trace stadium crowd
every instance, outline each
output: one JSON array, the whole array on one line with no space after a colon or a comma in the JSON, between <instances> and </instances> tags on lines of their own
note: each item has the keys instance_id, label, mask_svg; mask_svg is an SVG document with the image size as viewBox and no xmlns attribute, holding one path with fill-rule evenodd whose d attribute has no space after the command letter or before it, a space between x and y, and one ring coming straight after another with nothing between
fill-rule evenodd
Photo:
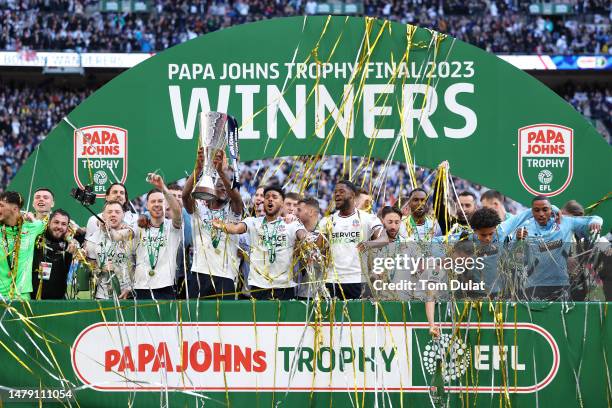
<instances>
[{"instance_id":1,"label":"stadium crowd","mask_svg":"<svg viewBox=\"0 0 612 408\"><path fill-rule=\"evenodd\" d=\"M0 50L70 50L97 52L148 52L159 51L207 33L234 25L277 17L316 14L318 3L314 0L156 0L152 2L150 11L145 13L99 13L100 1L86 0L0 0ZM405 0L401 1L379 0L364 0L362 14L435 29L492 52L503 53L608 54L611 50L610 2L595 0L575 1L573 14L561 17L532 15L527 11L531 1L513 0Z\"/></svg>"},{"instance_id":2,"label":"stadium crowd","mask_svg":"<svg viewBox=\"0 0 612 408\"><path fill-rule=\"evenodd\" d=\"M358 187L371 192L372 208L376 211L387 205L395 205L401 197L407 196L413 187L410 184L410 176L405 163L392 162L385 168L384 161L357 157L353 157L350 167L358 170L353 173L351 179L355 181ZM270 184L278 184L283 186L287 192L297 192L304 180L305 158L292 159L279 158L253 161L241 164L241 196L248 206L251 202L251 197L255 196L258 186ZM343 156L330 156L316 164L316 179L308 185L303 194L317 198L322 211L332 208L333 193L338 182L348 175L342 173L342 169L350 166ZM427 168L417 167L415 171L415 177L419 186L431 191L434 181L434 171ZM453 181L455 188L459 191L470 191L479 199L488 188L455 177ZM517 202L505 197L504 202L505 207L513 214L524 208ZM138 205L144 209L146 202L143 197Z\"/></svg>"},{"instance_id":3,"label":"stadium crowd","mask_svg":"<svg viewBox=\"0 0 612 408\"><path fill-rule=\"evenodd\" d=\"M0 89L0 189L4 189L31 153L55 126L70 112L88 96L92 93L94 89L68 89L52 86L30 86L23 84L4 84Z\"/></svg>"}]
</instances>

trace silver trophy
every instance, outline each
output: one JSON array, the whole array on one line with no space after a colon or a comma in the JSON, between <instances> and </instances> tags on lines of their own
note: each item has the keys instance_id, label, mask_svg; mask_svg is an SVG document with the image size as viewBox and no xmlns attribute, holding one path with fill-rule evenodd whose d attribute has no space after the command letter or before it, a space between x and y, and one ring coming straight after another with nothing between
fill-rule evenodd
<instances>
[{"instance_id":1,"label":"silver trophy","mask_svg":"<svg viewBox=\"0 0 612 408\"><path fill-rule=\"evenodd\" d=\"M237 164L238 160L238 142L237 121L232 117L224 113L216 112L202 112L200 115L200 144L204 150L204 160L202 173L192 193L193 198L209 201L216 198L215 183L218 175L213 165L213 161L218 152L224 150L228 143L234 171L234 182L236 183L239 176Z\"/></svg>"}]
</instances>

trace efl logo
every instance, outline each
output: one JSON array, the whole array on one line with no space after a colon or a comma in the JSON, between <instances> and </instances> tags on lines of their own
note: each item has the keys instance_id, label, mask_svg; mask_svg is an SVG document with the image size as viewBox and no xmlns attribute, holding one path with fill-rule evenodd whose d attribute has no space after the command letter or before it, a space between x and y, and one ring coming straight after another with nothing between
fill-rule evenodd
<instances>
[{"instance_id":1,"label":"efl logo","mask_svg":"<svg viewBox=\"0 0 612 408\"><path fill-rule=\"evenodd\" d=\"M519 129L518 170L520 180L524 187L531 193L535 195L552 196L558 195L568 187L571 181L573 173L573 129L555 124L536 124Z\"/></svg>"},{"instance_id":2,"label":"efl logo","mask_svg":"<svg viewBox=\"0 0 612 408\"><path fill-rule=\"evenodd\" d=\"M125 183L127 176L127 130L118 127L105 125L95 125L81 128L74 132L74 165L73 169L75 180L80 188L93 183L93 189L98 197L104 197L108 186L115 182Z\"/></svg>"}]
</instances>

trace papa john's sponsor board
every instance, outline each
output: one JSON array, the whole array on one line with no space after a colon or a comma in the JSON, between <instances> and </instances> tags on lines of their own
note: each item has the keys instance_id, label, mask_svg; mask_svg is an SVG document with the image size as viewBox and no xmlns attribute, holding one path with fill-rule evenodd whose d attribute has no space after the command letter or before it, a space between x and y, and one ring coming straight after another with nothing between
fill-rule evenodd
<instances>
[{"instance_id":1,"label":"papa john's sponsor board","mask_svg":"<svg viewBox=\"0 0 612 408\"><path fill-rule=\"evenodd\" d=\"M125 183L127 177L128 161L127 130L119 127L106 125L93 125L74 130L74 160L73 171L75 180L80 188L93 184L93 191L97 197L104 197L107 189L111 184L116 182Z\"/></svg>"},{"instance_id":2,"label":"papa john's sponsor board","mask_svg":"<svg viewBox=\"0 0 612 408\"><path fill-rule=\"evenodd\" d=\"M443 374L450 392L493 392L530 393L543 389L553 381L559 368L559 350L555 339L542 327L528 323L516 323L497 325L493 323L442 325L444 333L439 340L432 340L428 333L428 324L423 322L395 323L310 324L298 323L208 323L145 322L141 323L98 323L85 328L76 339L71 350L72 367L80 381L94 389L102 391L143 391L180 390L246 392L284 391L289 392L345 392L350 391L429 392L428 382L435 370L437 359L442 359ZM494 335L504 331L504 345ZM503 383L511 372L512 383ZM475 378L477 382L465 382Z\"/></svg>"},{"instance_id":3,"label":"papa john's sponsor board","mask_svg":"<svg viewBox=\"0 0 612 408\"><path fill-rule=\"evenodd\" d=\"M553 196L560 194L569 186L573 175L573 129L564 126L552 124L537 124L520 128L518 132L519 142L518 172L520 180L525 189L534 195Z\"/></svg>"}]
</instances>

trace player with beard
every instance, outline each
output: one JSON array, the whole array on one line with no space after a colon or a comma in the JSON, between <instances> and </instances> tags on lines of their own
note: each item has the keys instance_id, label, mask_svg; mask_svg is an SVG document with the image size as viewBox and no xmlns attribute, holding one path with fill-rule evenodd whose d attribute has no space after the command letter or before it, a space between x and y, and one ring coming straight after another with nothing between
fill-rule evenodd
<instances>
[{"instance_id":1,"label":"player with beard","mask_svg":"<svg viewBox=\"0 0 612 408\"><path fill-rule=\"evenodd\" d=\"M463 191L458 194L458 199L461 210L458 217L458 222L462 225L467 226L470 218L478 208L477 203L477 199L475 194L469 191Z\"/></svg>"},{"instance_id":2,"label":"player with beard","mask_svg":"<svg viewBox=\"0 0 612 408\"><path fill-rule=\"evenodd\" d=\"M176 299L175 279L178 248L180 244L182 231L181 207L176 199L168 190L161 176L154 174L149 174L147 179L155 188L149 191L147 195L147 209L151 218L144 217L140 220L138 227L135 232L134 247L136 262L134 274L134 280L135 298L140 299ZM166 219L164 215L166 200L171 214L171 220Z\"/></svg>"},{"instance_id":3,"label":"player with beard","mask_svg":"<svg viewBox=\"0 0 612 408\"><path fill-rule=\"evenodd\" d=\"M354 184L347 180L337 182L333 195L337 212L323 218L320 223L320 229L329 246L329 256L326 274L326 286L331 296L347 299L356 299L360 298L364 288L364 283L368 277L367 271L362 271L362 266L360 253L366 249L365 241L376 240L380 237L383 227L377 216L357 209L355 205L355 200L358 190ZM324 245L323 239L319 239L319 244Z\"/></svg>"},{"instance_id":4,"label":"player with beard","mask_svg":"<svg viewBox=\"0 0 612 408\"><path fill-rule=\"evenodd\" d=\"M307 231L312 233L316 231L318 227L319 223L320 215L320 208L319 203L317 199L313 197L307 197L300 199L296 207L296 215L299 220L303 225Z\"/></svg>"},{"instance_id":5,"label":"player with beard","mask_svg":"<svg viewBox=\"0 0 612 408\"><path fill-rule=\"evenodd\" d=\"M2 249L0 253L0 299L5 300L19 299L28 300L32 291L32 281L31 276L32 272L33 254L37 236L43 232L46 224L39 220L30 221L25 219L20 212L23 205L23 199L19 193L11 191L0 193L0 225L2 237Z\"/></svg>"},{"instance_id":6,"label":"player with beard","mask_svg":"<svg viewBox=\"0 0 612 408\"><path fill-rule=\"evenodd\" d=\"M279 186L267 186L264 191L264 217L249 217L236 224L227 224L222 220L217 219L213 221L213 226L229 234L241 234L248 232L250 239L250 272L247 280L251 290L251 296L257 299L274 299L287 300L295 297L294 288L296 284L293 275L293 254L296 243L305 239L308 233L302 224L298 222L286 223L280 215L284 204L284 192Z\"/></svg>"},{"instance_id":7,"label":"player with beard","mask_svg":"<svg viewBox=\"0 0 612 408\"><path fill-rule=\"evenodd\" d=\"M410 210L410 214L402 220L401 234L410 237L419 242L430 242L433 237L440 236L442 233L436 220L428 215L429 209L427 192L421 188L416 188L409 193L407 205Z\"/></svg>"},{"instance_id":8,"label":"player with beard","mask_svg":"<svg viewBox=\"0 0 612 408\"><path fill-rule=\"evenodd\" d=\"M126 299L132 292L132 265L130 257L133 232L131 228L123 222L124 217L123 204L118 201L106 201L101 215L105 224L99 224L94 234L87 239L85 245L88 258L95 262L96 268L95 272L97 282L95 292L95 299L111 299L114 292L121 299Z\"/></svg>"},{"instance_id":9,"label":"player with beard","mask_svg":"<svg viewBox=\"0 0 612 408\"><path fill-rule=\"evenodd\" d=\"M213 160L213 164L219 176L215 188L216 198L212 200L206 205L193 199L191 193L194 187L194 178L202 171L204 156L202 147L198 153L195 171L188 179L184 187L182 197L184 206L188 213L192 215L192 228L194 235L194 255L193 264L191 269L192 273L188 275L188 286L187 296L192 298L203 297L221 297L225 299L234 299L236 290L236 281L238 274L239 260L237 255L238 247L238 237L230 236L214 228L212 222L214 218L238 223L243 213L243 202L237 186L232 187L230 180L227 176L224 164L224 152L220 151Z\"/></svg>"},{"instance_id":10,"label":"player with beard","mask_svg":"<svg viewBox=\"0 0 612 408\"><path fill-rule=\"evenodd\" d=\"M79 248L79 244L69 237L70 215L62 209L57 209L50 215L46 231L39 236L34 255L32 274L32 285L35 299L64 299L66 294L68 276L74 253Z\"/></svg>"},{"instance_id":11,"label":"player with beard","mask_svg":"<svg viewBox=\"0 0 612 408\"><path fill-rule=\"evenodd\" d=\"M46 188L39 188L34 192L33 201L33 205L35 213L35 218L43 221L47 221L52 209L54 206L54 194L50 189Z\"/></svg>"},{"instance_id":12,"label":"player with beard","mask_svg":"<svg viewBox=\"0 0 612 408\"><path fill-rule=\"evenodd\" d=\"M381 214L382 222L386 235L388 243L397 242L407 242L412 240L406 236L402 236L400 233L402 222L402 214L400 210L395 207L387 206L382 208Z\"/></svg>"},{"instance_id":13,"label":"player with beard","mask_svg":"<svg viewBox=\"0 0 612 408\"><path fill-rule=\"evenodd\" d=\"M371 262L376 266L380 261L388 258L393 259L400 255L417 256L416 251L418 246L407 244L415 241L412 237L405 235L405 228L402 232L402 213L397 207L385 206L380 212L379 217L381 218L384 232L378 240L368 242L368 247L373 249ZM414 280L418 277L408 269L404 268L398 269L395 264L390 268L385 267L383 262L377 268L379 271L381 267L385 270L377 273L371 277L374 281L379 280L387 282L398 282L403 281ZM381 292L372 285L372 292L375 298L382 298L396 300L410 300L414 298L414 294L410 292L404 291L395 293Z\"/></svg>"},{"instance_id":14,"label":"player with beard","mask_svg":"<svg viewBox=\"0 0 612 408\"><path fill-rule=\"evenodd\" d=\"M562 217L556 220L555 214L559 210L552 207L547 196L536 196L532 201L532 209L533 219L529 220L525 225L528 235L527 239L528 247L528 276L525 290L527 299L555 300L566 296L569 284L569 279L567 265L567 259L569 255L573 235L582 238L599 232L603 223L602 218L597 216L583 217L579 216L573 217Z\"/></svg>"},{"instance_id":15,"label":"player with beard","mask_svg":"<svg viewBox=\"0 0 612 408\"><path fill-rule=\"evenodd\" d=\"M297 294L299 298L306 299L312 299L317 293L322 294L316 289L322 286L318 283L323 279L322 274L321 265L312 261L307 263L303 260L298 261L298 281ZM299 220L307 231L312 235L314 240L319 234L318 229L320 217L320 209L318 200L313 197L307 197L299 200L296 209L296 215Z\"/></svg>"},{"instance_id":16,"label":"player with beard","mask_svg":"<svg viewBox=\"0 0 612 408\"><path fill-rule=\"evenodd\" d=\"M112 183L106 191L105 196L105 202L113 201L118 202L121 204L123 212L123 218L122 222L131 228L135 228L138 220L138 215L134 212L130 211L130 206L127 189L122 183ZM85 238L87 240L99 231L99 219L92 215L87 222ZM98 214L99 218L102 214Z\"/></svg>"}]
</instances>

